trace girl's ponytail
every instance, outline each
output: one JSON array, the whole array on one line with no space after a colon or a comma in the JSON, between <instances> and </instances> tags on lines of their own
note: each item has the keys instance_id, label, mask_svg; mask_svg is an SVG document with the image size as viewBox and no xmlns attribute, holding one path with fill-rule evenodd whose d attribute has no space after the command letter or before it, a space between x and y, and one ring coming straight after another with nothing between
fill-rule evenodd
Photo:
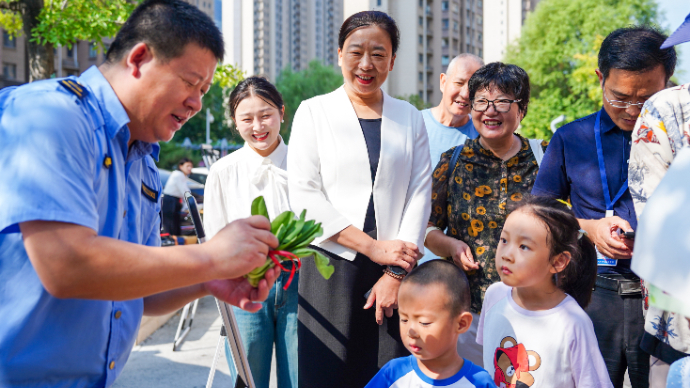
<instances>
[{"instance_id":1,"label":"girl's ponytail","mask_svg":"<svg viewBox=\"0 0 690 388\"><path fill-rule=\"evenodd\" d=\"M595 247L591 240L586 235L582 235L577 244L578 248L577 257L573 256L569 264L564 270L557 274L557 285L566 293L573 297L583 309L589 304L596 278L597 270L597 257Z\"/></svg>"},{"instance_id":2,"label":"girl's ponytail","mask_svg":"<svg viewBox=\"0 0 690 388\"><path fill-rule=\"evenodd\" d=\"M579 223L570 207L552 198L536 196L527 199L518 209L531 213L544 223L549 231L550 257L554 258L559 254L566 252L570 254L571 258L565 269L554 276L554 282L562 290L575 299L583 309L589 304L597 273L597 257L594 245L586 235L581 234Z\"/></svg>"}]
</instances>

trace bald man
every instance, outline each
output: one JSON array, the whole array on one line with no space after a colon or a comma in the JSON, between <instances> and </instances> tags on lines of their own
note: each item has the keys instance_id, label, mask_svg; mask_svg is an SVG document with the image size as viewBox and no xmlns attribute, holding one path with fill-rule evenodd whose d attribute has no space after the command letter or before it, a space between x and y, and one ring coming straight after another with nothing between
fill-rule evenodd
<instances>
[{"instance_id":1,"label":"bald man","mask_svg":"<svg viewBox=\"0 0 690 388\"><path fill-rule=\"evenodd\" d=\"M470 118L470 106L468 86L468 82L474 72L484 65L483 59L475 55L466 53L456 56L449 64L446 73L440 73L440 89L443 94L442 100L438 106L422 111L429 139L432 167L436 166L440 159L442 153L457 145L462 144L468 139L473 139L479 136Z\"/></svg>"}]
</instances>

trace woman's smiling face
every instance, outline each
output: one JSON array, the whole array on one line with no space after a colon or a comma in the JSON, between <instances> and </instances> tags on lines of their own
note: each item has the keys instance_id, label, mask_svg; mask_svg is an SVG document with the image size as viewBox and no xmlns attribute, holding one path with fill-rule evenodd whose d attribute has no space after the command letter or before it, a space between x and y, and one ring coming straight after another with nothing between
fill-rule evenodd
<instances>
[{"instance_id":1,"label":"woman's smiling face","mask_svg":"<svg viewBox=\"0 0 690 388\"><path fill-rule=\"evenodd\" d=\"M517 103L511 103L509 111L504 113L498 112L493 104L489 104L487 110L483 112L479 112L473 109L471 113L474 125L479 134L483 138L493 140L503 140L510 141L514 132L516 131L524 115L520 110ZM508 94L495 87L491 87L487 89L481 89L476 92L474 97L474 101L485 100L497 102L494 100L515 100L514 94Z\"/></svg>"},{"instance_id":2,"label":"woman's smiling face","mask_svg":"<svg viewBox=\"0 0 690 388\"><path fill-rule=\"evenodd\" d=\"M284 110L280 110L275 106L267 102L258 96L253 95L246 98L239 103L235 112L235 121L237 129L242 137L249 146L262 156L269 156L277 146L281 120L283 116Z\"/></svg>"},{"instance_id":3,"label":"woman's smiling face","mask_svg":"<svg viewBox=\"0 0 690 388\"><path fill-rule=\"evenodd\" d=\"M343 45L342 49L338 49L339 60L346 87L359 96L365 98L379 92L380 88L393 68L395 57L393 53L391 38L385 30L377 26L369 26L357 29L348 36Z\"/></svg>"}]
</instances>

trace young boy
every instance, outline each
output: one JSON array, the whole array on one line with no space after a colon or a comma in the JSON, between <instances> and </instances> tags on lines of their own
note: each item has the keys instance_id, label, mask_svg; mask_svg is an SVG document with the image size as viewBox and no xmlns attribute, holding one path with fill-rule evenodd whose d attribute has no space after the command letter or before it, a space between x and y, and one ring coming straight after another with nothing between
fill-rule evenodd
<instances>
[{"instance_id":1,"label":"young boy","mask_svg":"<svg viewBox=\"0 0 690 388\"><path fill-rule=\"evenodd\" d=\"M453 264L442 260L432 260L421 265L406 276L400 287L398 297L401 337L406 347L413 355L389 361L364 388L429 388L439 386L450 388L496 388L488 372L459 356L456 347L458 336L468 330L472 321L472 315L468 312L470 303L469 288L465 274Z\"/></svg>"}]
</instances>

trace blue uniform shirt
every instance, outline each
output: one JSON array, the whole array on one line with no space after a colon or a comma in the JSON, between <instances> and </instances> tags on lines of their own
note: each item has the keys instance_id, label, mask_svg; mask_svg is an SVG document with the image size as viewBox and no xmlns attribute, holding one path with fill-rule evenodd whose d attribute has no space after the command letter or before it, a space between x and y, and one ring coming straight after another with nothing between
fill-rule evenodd
<instances>
[{"instance_id":1,"label":"blue uniform shirt","mask_svg":"<svg viewBox=\"0 0 690 388\"><path fill-rule=\"evenodd\" d=\"M570 123L558 129L551 140L545 154L531 194L549 196L565 200L570 198L575 215L582 219L600 219L605 217L606 205L600 173L594 131L596 113ZM615 196L628 178L628 161L630 157L631 141L631 132L622 130L616 126L604 109L601 108L601 139L607 179L611 198ZM627 190L614 205L614 214L627 221L634 230L637 226L637 220L631 193ZM618 260L617 267L630 268L630 260Z\"/></svg>"},{"instance_id":2,"label":"blue uniform shirt","mask_svg":"<svg viewBox=\"0 0 690 388\"><path fill-rule=\"evenodd\" d=\"M122 302L55 298L43 287L26 253L18 224L33 220L56 221L81 225L97 231L98 235L151 246L160 246L159 218L161 183L153 158L158 158L159 145L136 141L128 150L130 134L128 127L129 118L110 85L97 68L93 66L78 78L70 77L66 85L57 79L34 82L4 93L0 99L0 170L4 173L0 183L0 336L0 387L100 387L112 385L124 366L133 345L143 311L143 299ZM84 87L74 86L75 79Z\"/></svg>"}]
</instances>

